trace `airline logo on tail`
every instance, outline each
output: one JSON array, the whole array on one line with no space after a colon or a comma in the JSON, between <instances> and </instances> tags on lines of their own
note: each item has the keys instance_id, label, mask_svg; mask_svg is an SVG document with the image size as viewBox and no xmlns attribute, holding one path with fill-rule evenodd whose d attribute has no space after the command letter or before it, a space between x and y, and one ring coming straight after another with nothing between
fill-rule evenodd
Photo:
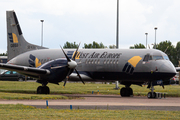
<instances>
[{"instance_id":1,"label":"airline logo on tail","mask_svg":"<svg viewBox=\"0 0 180 120\"><path fill-rule=\"evenodd\" d=\"M9 38L10 42L11 44L12 42L11 47L18 47L18 39L16 35L17 34L12 33L8 33Z\"/></svg>"},{"instance_id":2,"label":"airline logo on tail","mask_svg":"<svg viewBox=\"0 0 180 120\"><path fill-rule=\"evenodd\" d=\"M142 58L139 56L135 56L130 59L128 61L125 65L123 69L123 72L130 73L128 74L133 74L133 72L135 68L139 62Z\"/></svg>"},{"instance_id":3,"label":"airline logo on tail","mask_svg":"<svg viewBox=\"0 0 180 120\"><path fill-rule=\"evenodd\" d=\"M30 54L29 59L29 66L32 67L36 67L36 68L40 66L41 64L41 63L38 58L37 59L34 55Z\"/></svg>"}]
</instances>

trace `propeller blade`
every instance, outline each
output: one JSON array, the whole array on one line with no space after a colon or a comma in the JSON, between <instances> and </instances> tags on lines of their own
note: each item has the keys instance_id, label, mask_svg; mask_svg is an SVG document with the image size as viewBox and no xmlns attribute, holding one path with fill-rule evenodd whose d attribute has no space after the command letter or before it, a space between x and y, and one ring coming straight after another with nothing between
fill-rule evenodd
<instances>
[{"instance_id":1,"label":"propeller blade","mask_svg":"<svg viewBox=\"0 0 180 120\"><path fill-rule=\"evenodd\" d=\"M61 46L60 46L65 56L69 63L71 61L64 51Z\"/></svg>"},{"instance_id":2,"label":"propeller blade","mask_svg":"<svg viewBox=\"0 0 180 120\"><path fill-rule=\"evenodd\" d=\"M77 70L75 68L75 70L83 84L85 84Z\"/></svg>"},{"instance_id":3,"label":"propeller blade","mask_svg":"<svg viewBox=\"0 0 180 120\"><path fill-rule=\"evenodd\" d=\"M65 67L69 66L67 65L63 65L65 66L61 66L51 67L51 69L55 69Z\"/></svg>"},{"instance_id":4,"label":"propeller blade","mask_svg":"<svg viewBox=\"0 0 180 120\"><path fill-rule=\"evenodd\" d=\"M79 44L74 55L72 59L73 60L75 61L75 58L77 54L80 44L79 42Z\"/></svg>"}]
</instances>

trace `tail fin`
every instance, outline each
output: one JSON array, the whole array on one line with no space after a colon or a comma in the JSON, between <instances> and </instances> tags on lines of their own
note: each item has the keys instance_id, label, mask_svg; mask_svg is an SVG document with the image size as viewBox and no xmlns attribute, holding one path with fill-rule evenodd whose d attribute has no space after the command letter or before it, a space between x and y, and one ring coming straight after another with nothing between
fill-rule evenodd
<instances>
[{"instance_id":1,"label":"tail fin","mask_svg":"<svg viewBox=\"0 0 180 120\"><path fill-rule=\"evenodd\" d=\"M7 46L8 60L9 60L22 53L33 50L40 49L47 49L47 48L31 44L26 41L23 36L22 31L19 24L16 14L13 10L11 11L6 11L7 27Z\"/></svg>"}]
</instances>

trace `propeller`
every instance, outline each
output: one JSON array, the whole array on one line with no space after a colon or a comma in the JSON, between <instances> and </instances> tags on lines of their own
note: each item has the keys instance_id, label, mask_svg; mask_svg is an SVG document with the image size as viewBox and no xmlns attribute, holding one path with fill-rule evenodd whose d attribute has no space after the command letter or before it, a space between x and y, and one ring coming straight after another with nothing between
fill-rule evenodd
<instances>
[{"instance_id":1,"label":"propeller","mask_svg":"<svg viewBox=\"0 0 180 120\"><path fill-rule=\"evenodd\" d=\"M75 69L77 65L77 63L75 61L76 56L80 45L80 43L76 50L72 59L69 59L69 58L66 54L61 46L60 46L67 60L68 61L67 66L69 69L67 76L67 77L64 82L64 86L63 84L64 88L65 86L70 74L75 70L75 71L79 77L79 79L83 82L81 83L85 84L77 70ZM58 67L63 67L61 66L60 66Z\"/></svg>"}]
</instances>

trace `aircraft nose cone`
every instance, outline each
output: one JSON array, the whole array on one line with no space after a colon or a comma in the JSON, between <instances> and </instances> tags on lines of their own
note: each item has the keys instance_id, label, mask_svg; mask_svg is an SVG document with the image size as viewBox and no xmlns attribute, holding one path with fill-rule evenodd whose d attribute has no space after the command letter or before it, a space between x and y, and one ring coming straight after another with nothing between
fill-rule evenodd
<instances>
[{"instance_id":1,"label":"aircraft nose cone","mask_svg":"<svg viewBox=\"0 0 180 120\"><path fill-rule=\"evenodd\" d=\"M160 68L160 72L165 73L171 75L172 75L172 77L176 74L176 70L174 66L170 61L166 61L165 63L164 61L164 65L163 63Z\"/></svg>"},{"instance_id":2,"label":"aircraft nose cone","mask_svg":"<svg viewBox=\"0 0 180 120\"><path fill-rule=\"evenodd\" d=\"M72 60L69 62L68 63L69 66L67 66L71 69L74 69L77 65L78 64L74 61Z\"/></svg>"}]
</instances>

